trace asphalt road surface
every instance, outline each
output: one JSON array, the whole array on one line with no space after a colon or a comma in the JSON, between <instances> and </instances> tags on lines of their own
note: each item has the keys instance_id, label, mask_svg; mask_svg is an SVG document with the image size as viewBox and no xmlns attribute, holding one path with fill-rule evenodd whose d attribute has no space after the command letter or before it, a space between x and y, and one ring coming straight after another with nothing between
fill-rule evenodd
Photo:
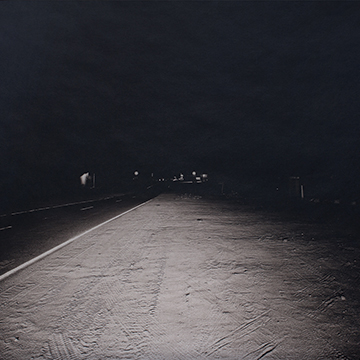
<instances>
[{"instance_id":1,"label":"asphalt road surface","mask_svg":"<svg viewBox=\"0 0 360 360\"><path fill-rule=\"evenodd\" d=\"M359 270L359 254L358 239L348 237L328 226L311 224L298 220L285 220L278 215L256 212L246 207L221 201L212 201L185 195L163 194L129 212L86 233L62 248L8 277L0 282L0 359L278 359L360 359ZM93 227L94 223L89 219L86 224ZM68 235L73 236L76 231L70 229ZM98 223L106 220L99 215Z\"/></svg>"},{"instance_id":2,"label":"asphalt road surface","mask_svg":"<svg viewBox=\"0 0 360 360\"><path fill-rule=\"evenodd\" d=\"M91 228L113 217L122 212L126 211L150 198L150 194L141 197L125 194L114 194L114 195L79 201L50 205L17 211L6 215L1 216L0 237L0 275L39 255L73 237L78 235Z\"/></svg>"}]
</instances>

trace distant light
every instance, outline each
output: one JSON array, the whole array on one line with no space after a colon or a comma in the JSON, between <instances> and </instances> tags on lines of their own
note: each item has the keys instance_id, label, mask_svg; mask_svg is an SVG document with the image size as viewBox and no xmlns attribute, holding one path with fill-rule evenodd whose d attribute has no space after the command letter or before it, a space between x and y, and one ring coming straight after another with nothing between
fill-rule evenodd
<instances>
[{"instance_id":1,"label":"distant light","mask_svg":"<svg viewBox=\"0 0 360 360\"><path fill-rule=\"evenodd\" d=\"M137 172L136 170L134 173L135 176L138 176L139 174L138 170Z\"/></svg>"},{"instance_id":2,"label":"distant light","mask_svg":"<svg viewBox=\"0 0 360 360\"><path fill-rule=\"evenodd\" d=\"M194 170L192 173L193 176L196 176L196 172Z\"/></svg>"}]
</instances>

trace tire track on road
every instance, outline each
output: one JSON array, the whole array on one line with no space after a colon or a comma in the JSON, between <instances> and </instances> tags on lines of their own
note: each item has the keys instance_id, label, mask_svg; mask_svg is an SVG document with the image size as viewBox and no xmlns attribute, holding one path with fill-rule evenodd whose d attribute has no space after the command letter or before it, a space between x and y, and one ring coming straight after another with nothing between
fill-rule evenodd
<instances>
[{"instance_id":1,"label":"tire track on road","mask_svg":"<svg viewBox=\"0 0 360 360\"><path fill-rule=\"evenodd\" d=\"M60 323L61 328L66 329L71 329L74 334L81 332L82 336L91 340L85 348L79 350L88 352L95 349L99 346L98 341L100 339L104 329L109 320L110 315L106 303L106 299L102 299L102 294L106 293L107 288L103 283L107 284L109 280L115 278L117 282L117 276L111 269L118 269L119 262L123 268L125 263L129 263L134 258L134 254L137 250L134 247L133 242L139 234L140 230L134 232L133 236L127 239L123 242L117 244L117 249L113 247L112 256L112 260L108 259L102 268L98 276L93 276L89 279L85 279L80 283L79 290L73 294L72 299L64 310ZM109 243L114 244L113 240L109 238ZM121 276L124 276L123 271Z\"/></svg>"},{"instance_id":2,"label":"tire track on road","mask_svg":"<svg viewBox=\"0 0 360 360\"><path fill-rule=\"evenodd\" d=\"M99 274L91 275L85 278L85 288L80 286L80 289L75 293L78 300L81 299L75 306L73 302L68 305L73 308L67 308L57 315L53 322L55 325L54 332L58 333L71 334L77 327L74 323L82 324L86 322L87 326L83 326L82 330L87 329L79 332L83 334L90 328L94 327L100 329L104 324L98 322L98 314L101 310L101 305L97 302L92 302L91 306L87 306L86 301L87 303L92 299L88 297L90 290L94 288L98 282L102 280L107 269L111 266L111 262L107 262L107 267ZM56 278L53 273L51 276L47 277L48 283L48 288L43 286L40 292L31 294L31 302L35 308L38 306L38 300L33 297L36 296L44 296L48 298L49 288L53 287ZM61 338L57 337L56 341L52 338L48 339L42 347L43 348L48 347L49 351L59 352L62 343ZM81 253L74 257L63 266L57 272L64 268L74 260L79 261L75 260L91 248L88 248ZM73 349L73 346L68 346L62 350L64 354L76 354L71 356L75 359L78 352L73 352L69 353L69 349ZM30 353L35 354L39 352L39 345L35 343ZM66 327L64 323L69 316L77 318L71 323L67 323ZM97 242L90 247L92 248L96 245L101 248L107 244L103 242ZM62 285L62 289L67 285L67 281L65 280ZM44 281L35 288L38 288L46 282ZM111 237L107 239L107 242L112 242ZM70 344L70 340L66 340L66 344ZM94 346L94 340L90 343ZM32 289L27 293L31 293L33 289ZM70 268L75 268L75 265ZM23 294L23 299L26 294ZM90 345L86 348L89 349ZM51 357L49 354L49 360Z\"/></svg>"},{"instance_id":3,"label":"tire track on road","mask_svg":"<svg viewBox=\"0 0 360 360\"><path fill-rule=\"evenodd\" d=\"M243 338L253 333L262 327L262 325L252 328L247 332L242 331L253 325L262 318L270 313L270 310L268 310L252 319L251 319L244 323L242 321L241 325L236 328L230 332L226 335L217 340L207 348L210 350L205 351L207 358L225 346L229 345L234 341L233 336L239 332L235 340L238 341Z\"/></svg>"},{"instance_id":4,"label":"tire track on road","mask_svg":"<svg viewBox=\"0 0 360 360\"><path fill-rule=\"evenodd\" d=\"M67 336L62 333L53 334L52 339L50 339L48 345L52 360L76 360L80 358L81 354L75 349L70 340Z\"/></svg>"}]
</instances>

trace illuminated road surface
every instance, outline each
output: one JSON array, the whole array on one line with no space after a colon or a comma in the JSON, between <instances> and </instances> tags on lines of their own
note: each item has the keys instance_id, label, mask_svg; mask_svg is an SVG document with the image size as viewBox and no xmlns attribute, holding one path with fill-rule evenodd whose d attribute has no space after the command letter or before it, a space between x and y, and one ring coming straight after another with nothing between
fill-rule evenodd
<instances>
[{"instance_id":1,"label":"illuminated road surface","mask_svg":"<svg viewBox=\"0 0 360 360\"><path fill-rule=\"evenodd\" d=\"M244 207L192 197L165 194L136 209L83 235L64 247L0 282L0 359L282 359L358 359L360 354L359 275L359 248L344 238L323 226L281 220L280 217L253 212Z\"/></svg>"}]
</instances>

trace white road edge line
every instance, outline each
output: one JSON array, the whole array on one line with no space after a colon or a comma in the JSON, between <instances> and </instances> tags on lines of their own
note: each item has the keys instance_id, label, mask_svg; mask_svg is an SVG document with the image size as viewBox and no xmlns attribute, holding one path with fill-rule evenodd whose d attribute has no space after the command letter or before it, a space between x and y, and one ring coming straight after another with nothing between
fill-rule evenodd
<instances>
[{"instance_id":1,"label":"white road edge line","mask_svg":"<svg viewBox=\"0 0 360 360\"><path fill-rule=\"evenodd\" d=\"M28 261L9 271L0 276L0 281L1 281L23 269L29 266L51 254L62 248L83 236L91 232L112 221L148 203L154 199L150 199L145 202L138 205L100 224L74 237L66 241L47 251Z\"/></svg>"}]
</instances>

